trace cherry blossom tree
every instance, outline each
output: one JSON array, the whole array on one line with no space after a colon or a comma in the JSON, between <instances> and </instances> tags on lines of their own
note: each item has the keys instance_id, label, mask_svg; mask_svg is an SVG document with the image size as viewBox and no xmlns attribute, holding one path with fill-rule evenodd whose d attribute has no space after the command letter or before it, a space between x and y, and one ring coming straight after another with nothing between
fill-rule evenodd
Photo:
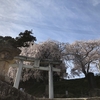
<instances>
[{"instance_id":1,"label":"cherry blossom tree","mask_svg":"<svg viewBox=\"0 0 100 100\"><path fill-rule=\"evenodd\" d=\"M57 76L62 77L63 73L67 72L66 71L66 67L65 64L63 60L63 57L65 45L64 43L59 43L61 42L51 40L47 40L47 41L32 45L31 46L31 42L29 47L22 47L21 50L21 52L22 50L21 55L25 56L32 57L42 60L43 59L52 59L50 60L61 62L60 65L54 65L54 67L59 68L61 69L61 73L54 73L54 75L59 75ZM46 80L48 79L47 75L48 76L46 71L42 71L34 69L23 69L22 78L23 81L29 80L31 78L39 80ZM47 67L47 64L42 64L42 66ZM26 63L29 64L33 64L31 63ZM11 68L12 71L14 68Z\"/></svg>"},{"instance_id":2,"label":"cherry blossom tree","mask_svg":"<svg viewBox=\"0 0 100 100\"><path fill-rule=\"evenodd\" d=\"M73 67L72 72L77 70L78 72L82 71L84 74L86 76L92 66L91 65L91 64L95 64L99 62L98 61L100 56L100 41L76 41L75 43L69 44L66 45L66 55L65 59L68 60L72 60L73 65L74 63L74 69Z\"/></svg>"},{"instance_id":3,"label":"cherry blossom tree","mask_svg":"<svg viewBox=\"0 0 100 100\"><path fill-rule=\"evenodd\" d=\"M72 71L71 69L72 74L77 75L81 74L79 73L84 73L85 77L87 77L88 73L92 72L91 71L90 69L94 69L92 68L96 67L97 64L100 58L100 41L98 40L94 40L96 41L90 40L92 41L77 41L71 44L66 44L66 51L65 60L67 61L71 61L71 62L73 65ZM93 71L95 70L91 70Z\"/></svg>"}]
</instances>

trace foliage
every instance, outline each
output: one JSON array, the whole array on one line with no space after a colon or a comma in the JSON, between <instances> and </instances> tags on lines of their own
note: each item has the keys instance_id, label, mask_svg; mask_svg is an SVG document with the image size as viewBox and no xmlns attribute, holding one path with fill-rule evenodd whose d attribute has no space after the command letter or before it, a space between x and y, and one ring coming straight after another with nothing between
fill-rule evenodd
<instances>
[{"instance_id":1,"label":"foliage","mask_svg":"<svg viewBox=\"0 0 100 100\"><path fill-rule=\"evenodd\" d=\"M59 65L54 65L53 67L59 68L61 69L61 73L55 73L54 75L58 74L58 75L62 77L62 74L65 73L66 67L65 68L65 64L62 60L62 58L64 47L64 43L60 43L56 41L49 40L41 43L40 43L32 45L30 44L31 45L27 48L28 47L22 47L21 50L22 50L21 55L25 56L34 57L41 60L44 59L50 59L54 61L58 61L62 63ZM31 78L31 76L34 80L34 78L38 80L38 81L41 80L45 80L47 83L48 76L48 72L44 71L37 70L33 69L23 69L22 78L23 81L25 81ZM42 64L42 66L46 67L49 65L45 64ZM34 63L25 62L25 64L31 64L31 65ZM10 71L11 74L13 69L14 71L14 68L11 68Z\"/></svg>"},{"instance_id":2,"label":"foliage","mask_svg":"<svg viewBox=\"0 0 100 100\"><path fill-rule=\"evenodd\" d=\"M15 41L16 39L16 46L19 47L28 47L29 45L28 41L29 42L33 42L36 41L36 37L32 36L33 32L32 34L32 31L25 30L25 32L21 32L19 35L19 37L16 37Z\"/></svg>"},{"instance_id":3,"label":"foliage","mask_svg":"<svg viewBox=\"0 0 100 100\"><path fill-rule=\"evenodd\" d=\"M22 50L21 55L32 57L34 57L38 59L52 59L54 61L61 61L63 62L59 65L60 66L56 65L53 67L60 68L62 73L55 73L55 75L59 75L60 77L64 74L66 69L71 66L68 65L68 64L70 61L73 68L71 69L71 73L73 76L76 75L82 75L80 74L84 73L85 77L89 72L94 71L94 67L96 69L99 63L100 49L100 41L98 40L92 41L94 40L88 41L77 41L71 44L67 43L61 43L57 41L47 40L48 41L44 41L44 42L32 45L30 43L29 47L22 47L21 50ZM30 79L31 77L38 80L47 80L47 77L44 76L47 76L47 72L42 71L33 69L32 70L28 69L22 69L25 71L22 74L22 80L24 80L25 81ZM32 66L32 63L28 63L28 62L25 64L31 64ZM41 66L43 66L48 67L45 64Z\"/></svg>"},{"instance_id":4,"label":"foliage","mask_svg":"<svg viewBox=\"0 0 100 100\"><path fill-rule=\"evenodd\" d=\"M64 49L63 46L65 44L61 43L57 42L58 41L47 40L47 41L37 44L32 45L34 46L31 45L29 49L28 47L26 51L24 47L22 50L22 53L20 54L24 55L27 54L27 56L35 57L35 58L43 60L41 59L50 59L54 61L61 61L62 57L62 53ZM39 71L33 71L34 75L33 73L34 77L38 78L39 76L40 78L41 79L46 80L49 78L45 76L49 76L46 74L48 73L43 71L37 70ZM62 69L62 73L64 73L65 69L66 69L63 61L60 65L58 65L54 66L54 67ZM47 67L49 65L44 65L46 64L42 65L43 66ZM59 72L58 74L60 75ZM38 73L35 73L36 72Z\"/></svg>"},{"instance_id":5,"label":"foliage","mask_svg":"<svg viewBox=\"0 0 100 100\"><path fill-rule=\"evenodd\" d=\"M14 47L16 48L19 47L28 47L29 46L29 42L33 42L36 41L36 37L32 36L33 32L32 34L32 31L25 30L25 31L20 33L18 37L14 38L13 38L10 36L4 36L6 37L0 36L0 43L5 44L9 44Z\"/></svg>"},{"instance_id":6,"label":"foliage","mask_svg":"<svg viewBox=\"0 0 100 100\"><path fill-rule=\"evenodd\" d=\"M77 41L71 44L66 44L66 51L65 60L67 61L71 61L71 62L73 65L73 69L71 70L73 74L77 74L83 72L86 77L87 73L90 71L90 67L92 70L95 65L96 67L97 62L98 63L100 56L100 41L96 40L98 41ZM92 66L93 64L94 66Z\"/></svg>"}]
</instances>

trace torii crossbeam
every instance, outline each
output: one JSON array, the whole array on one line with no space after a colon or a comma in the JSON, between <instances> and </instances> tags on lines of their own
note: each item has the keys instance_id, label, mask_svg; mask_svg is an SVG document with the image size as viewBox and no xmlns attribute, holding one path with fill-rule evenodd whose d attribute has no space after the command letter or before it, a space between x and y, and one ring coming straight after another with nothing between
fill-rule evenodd
<instances>
[{"instance_id":1,"label":"torii crossbeam","mask_svg":"<svg viewBox=\"0 0 100 100\"><path fill-rule=\"evenodd\" d=\"M35 69L48 71L49 73L49 99L53 99L54 97L53 82L53 71L61 72L60 71L62 70L53 67L54 64L60 64L60 62L55 62L49 59L42 60L42 63L45 63L49 65L50 66L46 67L40 66L40 60L38 59L36 59L32 57L20 56L18 56L13 59L19 60L19 63L17 64L11 64L13 68L14 67L18 67L15 80L14 85L14 87L18 89L21 75L22 69L23 68L30 68ZM34 62L34 63L33 67L32 65L27 65L23 64L23 60L24 61Z\"/></svg>"}]
</instances>

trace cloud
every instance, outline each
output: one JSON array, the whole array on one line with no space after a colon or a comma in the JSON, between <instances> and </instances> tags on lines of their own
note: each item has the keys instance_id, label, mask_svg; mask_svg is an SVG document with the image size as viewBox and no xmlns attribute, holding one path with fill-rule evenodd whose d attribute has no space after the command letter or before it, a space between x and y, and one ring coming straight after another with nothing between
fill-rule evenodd
<instances>
[{"instance_id":1,"label":"cloud","mask_svg":"<svg viewBox=\"0 0 100 100\"><path fill-rule=\"evenodd\" d=\"M16 36L20 33L18 32L22 32L27 29L29 30L33 29L34 34L37 38L38 42L39 41L45 40L49 38L54 39L61 41L71 41L83 38L82 34L83 35L88 37L93 38L94 34L99 32L100 27L99 26L100 23L99 18L100 14L98 8L94 7L100 3L99 0L91 0L90 2L85 0L59 0L59 3L58 0L16 0L0 0L0 35L7 35ZM92 3L93 6L89 5ZM91 35L92 32L92 37Z\"/></svg>"},{"instance_id":2,"label":"cloud","mask_svg":"<svg viewBox=\"0 0 100 100\"><path fill-rule=\"evenodd\" d=\"M98 6L96 5L100 4L100 0L92 0L93 7L94 6Z\"/></svg>"}]
</instances>

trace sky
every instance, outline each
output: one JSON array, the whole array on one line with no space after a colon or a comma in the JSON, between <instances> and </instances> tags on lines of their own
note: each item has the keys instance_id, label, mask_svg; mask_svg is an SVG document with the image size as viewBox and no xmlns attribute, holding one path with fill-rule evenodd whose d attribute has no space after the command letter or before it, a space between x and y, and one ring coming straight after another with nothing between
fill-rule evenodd
<instances>
[{"instance_id":1,"label":"sky","mask_svg":"<svg viewBox=\"0 0 100 100\"><path fill-rule=\"evenodd\" d=\"M89 40L100 39L100 0L0 0L0 35L3 36L8 36L17 37L20 32L24 32L26 30L32 30L33 34L37 39L37 42L41 42L45 41L49 39L54 40L56 40L60 42L69 42L71 43L78 40Z\"/></svg>"}]
</instances>

